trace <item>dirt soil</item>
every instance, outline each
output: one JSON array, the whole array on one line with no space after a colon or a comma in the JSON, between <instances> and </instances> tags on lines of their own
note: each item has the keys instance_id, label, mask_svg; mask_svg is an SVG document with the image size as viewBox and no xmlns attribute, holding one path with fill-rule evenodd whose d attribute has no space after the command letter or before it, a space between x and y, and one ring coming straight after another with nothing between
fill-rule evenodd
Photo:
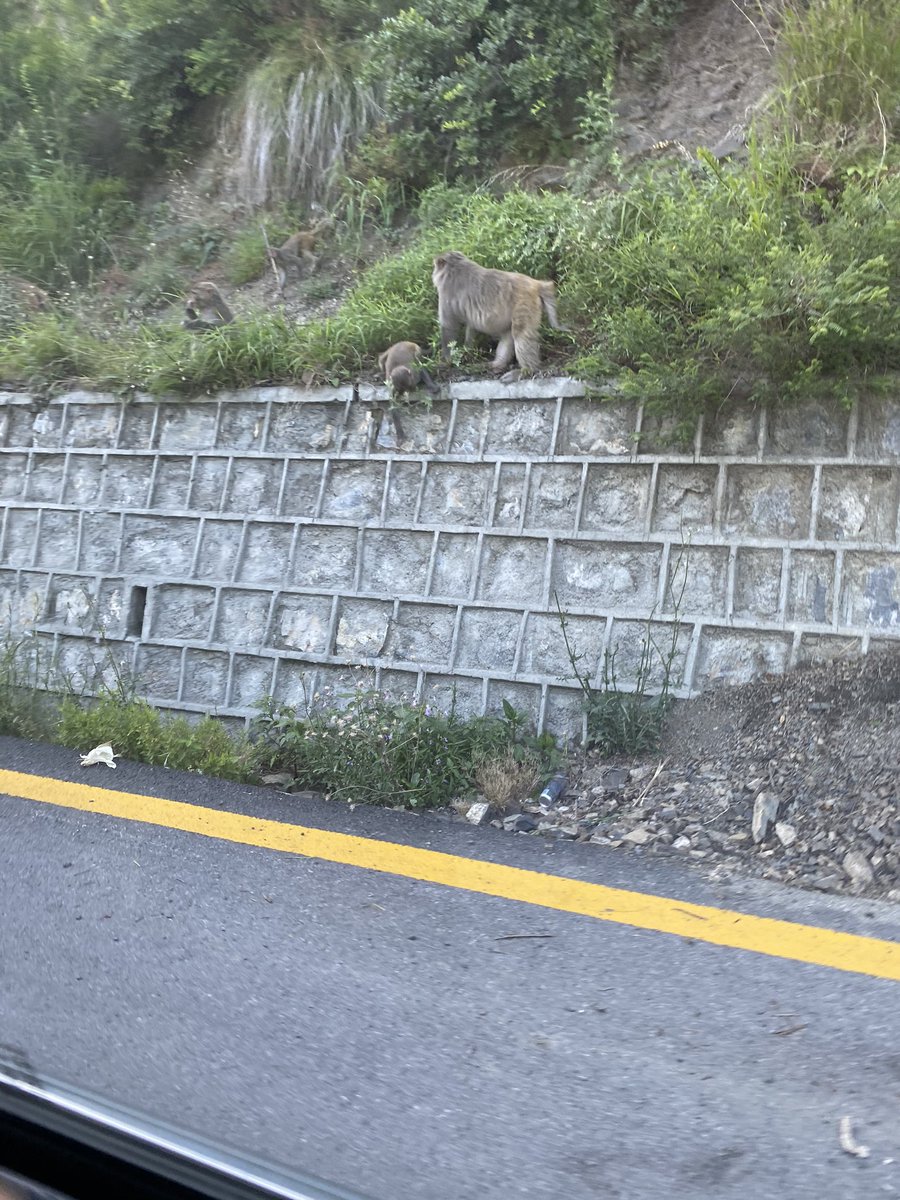
<instances>
[{"instance_id":1,"label":"dirt soil","mask_svg":"<svg viewBox=\"0 0 900 1200\"><path fill-rule=\"evenodd\" d=\"M900 649L798 668L784 676L770 676L742 686L716 689L678 706L670 716L659 752L645 758L605 760L591 753L572 765L567 793L555 808L543 813L536 803L523 806L538 832L629 849L635 854L677 855L706 869L731 870L828 892L864 893L900 902Z\"/></svg>"}]
</instances>

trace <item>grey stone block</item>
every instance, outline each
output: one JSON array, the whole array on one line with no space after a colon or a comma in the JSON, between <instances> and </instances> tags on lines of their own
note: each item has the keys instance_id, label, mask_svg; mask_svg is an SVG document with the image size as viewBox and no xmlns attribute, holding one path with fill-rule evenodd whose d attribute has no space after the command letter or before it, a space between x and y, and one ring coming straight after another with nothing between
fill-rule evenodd
<instances>
[{"instance_id":1,"label":"grey stone block","mask_svg":"<svg viewBox=\"0 0 900 1200\"><path fill-rule=\"evenodd\" d=\"M61 499L63 503L89 507L99 500L106 472L106 468L101 455L84 455L75 453L69 455L65 484Z\"/></svg>"},{"instance_id":2,"label":"grey stone block","mask_svg":"<svg viewBox=\"0 0 900 1200\"><path fill-rule=\"evenodd\" d=\"M155 518L128 514L125 518L120 562L123 573L162 578L183 578L190 574L199 524L195 519Z\"/></svg>"},{"instance_id":3,"label":"grey stone block","mask_svg":"<svg viewBox=\"0 0 900 1200\"><path fill-rule=\"evenodd\" d=\"M56 574L50 578L47 588L45 624L53 624L73 632L81 631L88 633L96 628L96 600L93 580L84 577Z\"/></svg>"},{"instance_id":4,"label":"grey stone block","mask_svg":"<svg viewBox=\"0 0 900 1200\"><path fill-rule=\"evenodd\" d=\"M230 698L229 702L231 706L247 709L255 708L268 696L272 696L274 676L275 658L237 654L234 658Z\"/></svg>"},{"instance_id":5,"label":"grey stone block","mask_svg":"<svg viewBox=\"0 0 900 1200\"><path fill-rule=\"evenodd\" d=\"M136 680L140 691L143 695L172 702L177 701L181 668L182 648L141 644L137 648L135 667Z\"/></svg>"},{"instance_id":6,"label":"grey stone block","mask_svg":"<svg viewBox=\"0 0 900 1200\"><path fill-rule=\"evenodd\" d=\"M453 607L410 603L401 603L396 620L393 624L385 647L383 657L411 663L446 666L449 662L457 609Z\"/></svg>"},{"instance_id":7,"label":"grey stone block","mask_svg":"<svg viewBox=\"0 0 900 1200\"><path fill-rule=\"evenodd\" d=\"M379 676L379 688L384 695L393 701L409 705L417 704L419 677L418 672L386 669L382 669Z\"/></svg>"},{"instance_id":8,"label":"grey stone block","mask_svg":"<svg viewBox=\"0 0 900 1200\"><path fill-rule=\"evenodd\" d=\"M223 495L228 465L227 459L217 458L197 457L194 463L193 477L189 497L190 507L196 511L214 513L223 511Z\"/></svg>"},{"instance_id":9,"label":"grey stone block","mask_svg":"<svg viewBox=\"0 0 900 1200\"><path fill-rule=\"evenodd\" d=\"M388 525L411 525L414 520L417 501L425 464L414 462L395 461L390 464L390 474L385 518Z\"/></svg>"},{"instance_id":10,"label":"grey stone block","mask_svg":"<svg viewBox=\"0 0 900 1200\"><path fill-rule=\"evenodd\" d=\"M162 457L158 458L156 475L152 487L150 507L159 510L182 511L188 508L192 469L192 460L188 457Z\"/></svg>"},{"instance_id":11,"label":"grey stone block","mask_svg":"<svg viewBox=\"0 0 900 1200\"><path fill-rule=\"evenodd\" d=\"M134 403L126 404L119 430L118 447L122 449L146 450L151 448L154 424L159 404L154 403Z\"/></svg>"},{"instance_id":12,"label":"grey stone block","mask_svg":"<svg viewBox=\"0 0 900 1200\"><path fill-rule=\"evenodd\" d=\"M746 466L735 465L727 468L726 507L723 524L728 533L771 538L805 539L809 532L812 481L812 467Z\"/></svg>"},{"instance_id":13,"label":"grey stone block","mask_svg":"<svg viewBox=\"0 0 900 1200\"><path fill-rule=\"evenodd\" d=\"M525 718L527 728L532 731L536 730L540 713L542 689L541 685L493 679L488 682L488 690L486 710L489 715L504 716L504 700Z\"/></svg>"},{"instance_id":14,"label":"grey stone block","mask_svg":"<svg viewBox=\"0 0 900 1200\"><path fill-rule=\"evenodd\" d=\"M358 536L356 530L348 527L326 526L303 526L300 531L299 540L292 571L291 583L295 586L339 590L352 590L354 585ZM381 565L385 570L390 571L390 562Z\"/></svg>"},{"instance_id":15,"label":"grey stone block","mask_svg":"<svg viewBox=\"0 0 900 1200\"><path fill-rule=\"evenodd\" d=\"M570 464L547 464L537 463L532 466L525 517L525 528L536 530L550 530L568 533L575 533L575 523L582 478L582 469L580 465Z\"/></svg>"},{"instance_id":16,"label":"grey stone block","mask_svg":"<svg viewBox=\"0 0 900 1200\"><path fill-rule=\"evenodd\" d=\"M487 672L495 670L505 674L513 674L516 669L516 649L522 621L522 613L517 611L477 608L470 608L463 611L456 654L455 667Z\"/></svg>"},{"instance_id":17,"label":"grey stone block","mask_svg":"<svg viewBox=\"0 0 900 1200\"><path fill-rule=\"evenodd\" d=\"M75 560L78 539L79 513L48 509L44 509L41 514L40 528L35 565L72 570L76 567Z\"/></svg>"},{"instance_id":18,"label":"grey stone block","mask_svg":"<svg viewBox=\"0 0 900 1200\"><path fill-rule=\"evenodd\" d=\"M323 496L322 517L350 521L362 525L379 522L383 499L385 475L385 463L378 461L361 463L344 462L331 462Z\"/></svg>"},{"instance_id":19,"label":"grey stone block","mask_svg":"<svg viewBox=\"0 0 900 1200\"><path fill-rule=\"evenodd\" d=\"M364 456L373 445L379 431L381 418L379 411L363 404L352 404L346 414L336 419L344 421L335 449L336 453L349 458Z\"/></svg>"},{"instance_id":20,"label":"grey stone block","mask_svg":"<svg viewBox=\"0 0 900 1200\"><path fill-rule=\"evenodd\" d=\"M580 526L583 532L638 532L642 528L649 498L651 467L644 465L592 464L588 469Z\"/></svg>"},{"instance_id":21,"label":"grey stone block","mask_svg":"<svg viewBox=\"0 0 900 1200\"><path fill-rule=\"evenodd\" d=\"M425 484L419 516L419 523L434 525L482 526L486 521L488 501L492 488L494 468L487 464L462 464L433 462L428 464Z\"/></svg>"},{"instance_id":22,"label":"grey stone block","mask_svg":"<svg viewBox=\"0 0 900 1200\"><path fill-rule=\"evenodd\" d=\"M552 441L557 405L555 400L539 401L524 403L519 400L493 400L488 407L487 451L498 456L509 453L525 456L547 456L553 452Z\"/></svg>"},{"instance_id":23,"label":"grey stone block","mask_svg":"<svg viewBox=\"0 0 900 1200\"><path fill-rule=\"evenodd\" d=\"M184 702L199 704L212 708L224 707L226 702L226 692L229 670L229 653L188 648L185 657L184 684L181 698Z\"/></svg>"},{"instance_id":24,"label":"grey stone block","mask_svg":"<svg viewBox=\"0 0 900 1200\"><path fill-rule=\"evenodd\" d=\"M63 471L65 460L63 456L55 453L33 453L31 457L31 469L28 477L26 498L31 502L39 501L54 503L60 502L62 487Z\"/></svg>"},{"instance_id":25,"label":"grey stone block","mask_svg":"<svg viewBox=\"0 0 900 1200\"><path fill-rule=\"evenodd\" d=\"M663 611L681 614L721 618L726 615L727 601L727 575L729 552L728 547L707 547L687 545L671 549L663 606Z\"/></svg>"},{"instance_id":26,"label":"grey stone block","mask_svg":"<svg viewBox=\"0 0 900 1200\"><path fill-rule=\"evenodd\" d=\"M245 401L237 403L223 402L221 412L217 442L217 446L232 452L247 450L260 451L263 446L263 436L265 428L266 408L257 397L249 396Z\"/></svg>"},{"instance_id":27,"label":"grey stone block","mask_svg":"<svg viewBox=\"0 0 900 1200\"><path fill-rule=\"evenodd\" d=\"M735 407L710 412L705 416L702 443L702 453L707 456L717 455L755 457L758 449L761 410Z\"/></svg>"},{"instance_id":28,"label":"grey stone block","mask_svg":"<svg viewBox=\"0 0 900 1200\"><path fill-rule=\"evenodd\" d=\"M196 579L217 582L227 582L232 579L237 565L243 534L243 523L239 521L227 521L207 520L203 526L195 571Z\"/></svg>"},{"instance_id":29,"label":"grey stone block","mask_svg":"<svg viewBox=\"0 0 900 1200\"><path fill-rule=\"evenodd\" d=\"M61 443L63 411L61 407L44 408L32 416L31 423L31 438L26 437L20 444L26 446L30 445L43 448L58 448Z\"/></svg>"},{"instance_id":30,"label":"grey stone block","mask_svg":"<svg viewBox=\"0 0 900 1200\"><path fill-rule=\"evenodd\" d=\"M30 442L31 414L35 406L34 398L29 394L3 393L0 397L0 446L16 445L21 446L25 444L23 440L23 432L27 427ZM23 413L28 418L27 423L23 417Z\"/></svg>"},{"instance_id":31,"label":"grey stone block","mask_svg":"<svg viewBox=\"0 0 900 1200\"><path fill-rule=\"evenodd\" d=\"M892 398L877 397L869 395L860 403L856 444L856 457L874 459L889 463L900 462L900 405Z\"/></svg>"},{"instance_id":32,"label":"grey stone block","mask_svg":"<svg viewBox=\"0 0 900 1200\"><path fill-rule=\"evenodd\" d=\"M739 547L736 556L733 607L733 616L739 619L750 620L758 619L771 621L778 619L780 612L781 578L784 557L780 549L758 549Z\"/></svg>"},{"instance_id":33,"label":"grey stone block","mask_svg":"<svg viewBox=\"0 0 900 1200\"><path fill-rule=\"evenodd\" d=\"M433 536L428 533L367 529L364 536L362 556L361 590L369 592L379 592L391 595L420 595L424 593Z\"/></svg>"},{"instance_id":34,"label":"grey stone block","mask_svg":"<svg viewBox=\"0 0 900 1200\"><path fill-rule=\"evenodd\" d=\"M422 701L448 716L452 712L462 718L480 715L483 709L483 692L484 686L482 680L466 676L452 676L429 672L425 675L422 691Z\"/></svg>"},{"instance_id":35,"label":"grey stone block","mask_svg":"<svg viewBox=\"0 0 900 1200\"><path fill-rule=\"evenodd\" d=\"M846 552L844 558L839 617L840 623L858 627L893 628L900 625L900 554L889 554Z\"/></svg>"},{"instance_id":36,"label":"grey stone block","mask_svg":"<svg viewBox=\"0 0 900 1200\"><path fill-rule=\"evenodd\" d=\"M613 623L605 662L601 662L597 677L598 684L602 684L605 670L610 679L614 676L623 690L640 686L653 690L662 687L668 670L670 687L677 688L684 683L685 667L692 634L692 625L677 626L669 622L617 619Z\"/></svg>"},{"instance_id":37,"label":"grey stone block","mask_svg":"<svg viewBox=\"0 0 900 1200\"><path fill-rule=\"evenodd\" d=\"M481 443L484 437L487 423L487 413L484 403L460 400L457 406L457 414L449 449L451 455L471 457L479 455Z\"/></svg>"},{"instance_id":38,"label":"grey stone block","mask_svg":"<svg viewBox=\"0 0 900 1200\"><path fill-rule=\"evenodd\" d=\"M551 583L563 608L569 606L588 607L599 613L615 609L648 610L655 604L662 552L661 547L651 545L561 541L556 544Z\"/></svg>"},{"instance_id":39,"label":"grey stone block","mask_svg":"<svg viewBox=\"0 0 900 1200\"><path fill-rule=\"evenodd\" d=\"M276 672L272 695L277 698L278 703L293 707L297 712L297 716L301 718L306 715L315 690L316 668L301 661L288 658L278 658L276 666Z\"/></svg>"},{"instance_id":40,"label":"grey stone block","mask_svg":"<svg viewBox=\"0 0 900 1200\"><path fill-rule=\"evenodd\" d=\"M861 652L861 638L845 637L824 634L804 633L801 637L798 652L798 663L818 663L840 658L856 658Z\"/></svg>"},{"instance_id":41,"label":"grey stone block","mask_svg":"<svg viewBox=\"0 0 900 1200\"><path fill-rule=\"evenodd\" d=\"M431 596L465 601L471 596L475 588L478 545L477 537L473 534L457 534L442 532L439 536L430 590Z\"/></svg>"},{"instance_id":42,"label":"grey stone block","mask_svg":"<svg viewBox=\"0 0 900 1200\"><path fill-rule=\"evenodd\" d=\"M246 516L267 516L276 514L283 470L283 459L234 458L223 502L223 511Z\"/></svg>"},{"instance_id":43,"label":"grey stone block","mask_svg":"<svg viewBox=\"0 0 900 1200\"><path fill-rule=\"evenodd\" d=\"M296 516L310 519L315 516L322 480L323 471L326 465L322 460L292 460L288 463L286 480L282 503L281 514L287 516Z\"/></svg>"},{"instance_id":44,"label":"grey stone block","mask_svg":"<svg viewBox=\"0 0 900 1200\"><path fill-rule=\"evenodd\" d=\"M97 405L83 405L70 403L67 407L63 445L75 448L115 448L122 407L120 403Z\"/></svg>"},{"instance_id":45,"label":"grey stone block","mask_svg":"<svg viewBox=\"0 0 900 1200\"><path fill-rule=\"evenodd\" d=\"M695 430L676 415L653 413L644 411L638 447L638 452L642 455L652 455L672 457L693 457L694 452Z\"/></svg>"},{"instance_id":46,"label":"grey stone block","mask_svg":"<svg viewBox=\"0 0 900 1200\"><path fill-rule=\"evenodd\" d=\"M269 452L322 452L336 449L336 439L338 428L343 418L344 404L298 403L282 406L273 406L267 443L265 449Z\"/></svg>"},{"instance_id":47,"label":"grey stone block","mask_svg":"<svg viewBox=\"0 0 900 1200\"><path fill-rule=\"evenodd\" d=\"M337 655L352 658L368 659L382 656L391 626L393 607L389 601L341 599L333 653Z\"/></svg>"},{"instance_id":48,"label":"grey stone block","mask_svg":"<svg viewBox=\"0 0 900 1200\"><path fill-rule=\"evenodd\" d=\"M106 468L102 502L105 506L141 509L147 505L152 476L154 461L150 456L130 456L117 455L109 457Z\"/></svg>"},{"instance_id":49,"label":"grey stone block","mask_svg":"<svg viewBox=\"0 0 900 1200\"><path fill-rule=\"evenodd\" d=\"M49 581L47 574L9 570L0 572L0 628L4 635L17 635L31 628L42 621L47 607L46 596Z\"/></svg>"},{"instance_id":50,"label":"grey stone block","mask_svg":"<svg viewBox=\"0 0 900 1200\"><path fill-rule=\"evenodd\" d=\"M710 531L714 525L718 473L718 466L661 463L658 470L656 494L651 528L655 531L680 531L686 535L703 530Z\"/></svg>"},{"instance_id":51,"label":"grey stone block","mask_svg":"<svg viewBox=\"0 0 900 1200\"><path fill-rule=\"evenodd\" d=\"M200 643L209 642L215 597L213 588L184 585L164 585L153 588L150 636L154 639L165 640L184 639Z\"/></svg>"},{"instance_id":52,"label":"grey stone block","mask_svg":"<svg viewBox=\"0 0 900 1200\"><path fill-rule=\"evenodd\" d=\"M547 676L555 680L569 682L574 680L573 668L567 652L559 615L555 613L529 613L527 620L519 667L520 673ZM574 654L579 657L578 670L593 678L600 662L607 621L601 618L564 614L569 642Z\"/></svg>"},{"instance_id":53,"label":"grey stone block","mask_svg":"<svg viewBox=\"0 0 900 1200\"><path fill-rule=\"evenodd\" d=\"M584 719L584 698L581 689L550 686L547 690L545 705L543 728L552 732L557 732L567 735L562 741L571 740L580 743Z\"/></svg>"},{"instance_id":54,"label":"grey stone block","mask_svg":"<svg viewBox=\"0 0 900 1200\"><path fill-rule=\"evenodd\" d=\"M792 551L790 558L790 573L787 606L788 619L813 624L831 624L834 608L835 554L828 552L812 552Z\"/></svg>"},{"instance_id":55,"label":"grey stone block","mask_svg":"<svg viewBox=\"0 0 900 1200\"><path fill-rule=\"evenodd\" d=\"M124 579L103 579L99 585L94 603L94 627L112 638L124 638L127 633L128 605L131 589Z\"/></svg>"},{"instance_id":56,"label":"grey stone block","mask_svg":"<svg viewBox=\"0 0 900 1200\"><path fill-rule=\"evenodd\" d=\"M415 402L398 406L392 410L395 433L404 452L434 455L444 453L447 447L447 439L451 410L450 403L443 401L436 401L430 406Z\"/></svg>"},{"instance_id":57,"label":"grey stone block","mask_svg":"<svg viewBox=\"0 0 900 1200\"><path fill-rule=\"evenodd\" d=\"M87 511L82 514L82 531L81 548L77 569L81 571L107 572L116 570L120 544L121 521L118 515L112 513ZM75 554L75 544L70 548L73 559Z\"/></svg>"},{"instance_id":58,"label":"grey stone block","mask_svg":"<svg viewBox=\"0 0 900 1200\"><path fill-rule=\"evenodd\" d=\"M897 524L898 490L900 483L900 472L897 468L825 467L822 473L817 536L828 540L881 542L893 543Z\"/></svg>"},{"instance_id":59,"label":"grey stone block","mask_svg":"<svg viewBox=\"0 0 900 1200\"><path fill-rule=\"evenodd\" d=\"M176 450L195 451L214 449L218 407L215 402L184 402L160 405L157 429L157 444L160 450Z\"/></svg>"},{"instance_id":60,"label":"grey stone block","mask_svg":"<svg viewBox=\"0 0 900 1200\"><path fill-rule=\"evenodd\" d=\"M60 636L57 643L55 658L57 677L66 681L67 686L77 693L95 694L106 682L109 686L115 682L113 672L104 680L104 669L109 667L107 655L113 652L110 647L102 649L78 636Z\"/></svg>"},{"instance_id":61,"label":"grey stone block","mask_svg":"<svg viewBox=\"0 0 900 1200\"><path fill-rule=\"evenodd\" d=\"M329 633L332 604L332 596L282 594L277 599L270 641L274 647L301 653L323 655L330 652Z\"/></svg>"},{"instance_id":62,"label":"grey stone block","mask_svg":"<svg viewBox=\"0 0 900 1200\"><path fill-rule=\"evenodd\" d=\"M294 530L290 524L258 522L253 521L247 524L243 550L237 576L238 581L249 583L271 583L283 586L288 581Z\"/></svg>"},{"instance_id":63,"label":"grey stone block","mask_svg":"<svg viewBox=\"0 0 900 1200\"><path fill-rule=\"evenodd\" d=\"M28 456L24 453L7 453L0 456L0 499L5 500L22 498L25 485L25 479Z\"/></svg>"},{"instance_id":64,"label":"grey stone block","mask_svg":"<svg viewBox=\"0 0 900 1200\"><path fill-rule=\"evenodd\" d=\"M693 684L697 686L745 683L765 673L783 674L788 665L793 635L707 627L702 630Z\"/></svg>"},{"instance_id":65,"label":"grey stone block","mask_svg":"<svg viewBox=\"0 0 900 1200\"><path fill-rule=\"evenodd\" d=\"M768 435L765 450L766 456L791 457L809 460L819 457L842 457L847 454L848 410L835 403L812 402L798 405L787 405L770 409L768 415Z\"/></svg>"},{"instance_id":66,"label":"grey stone block","mask_svg":"<svg viewBox=\"0 0 900 1200\"><path fill-rule=\"evenodd\" d=\"M513 601L518 605L538 605L542 602L548 547L546 539L524 539L487 535L484 539L476 598L502 603Z\"/></svg>"},{"instance_id":67,"label":"grey stone block","mask_svg":"<svg viewBox=\"0 0 900 1200\"><path fill-rule=\"evenodd\" d=\"M269 612L272 600L271 591L253 591L225 588L221 593L212 636L213 642L235 647L260 648L265 644Z\"/></svg>"},{"instance_id":68,"label":"grey stone block","mask_svg":"<svg viewBox=\"0 0 900 1200\"><path fill-rule=\"evenodd\" d=\"M633 403L621 401L606 403L597 400L569 399L564 402L560 423L556 449L558 455L623 456L631 455L636 448L635 433L637 410Z\"/></svg>"},{"instance_id":69,"label":"grey stone block","mask_svg":"<svg viewBox=\"0 0 900 1200\"><path fill-rule=\"evenodd\" d=\"M521 519L524 500L526 469L526 464L503 463L500 467L492 524L495 528L516 529ZM539 499L535 499L535 504L539 506Z\"/></svg>"}]
</instances>

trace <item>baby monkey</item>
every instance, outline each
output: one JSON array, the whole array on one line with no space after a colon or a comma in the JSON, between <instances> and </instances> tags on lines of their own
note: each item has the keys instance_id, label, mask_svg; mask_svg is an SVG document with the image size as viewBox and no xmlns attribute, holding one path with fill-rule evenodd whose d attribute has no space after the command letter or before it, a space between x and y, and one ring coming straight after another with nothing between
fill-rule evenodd
<instances>
[{"instance_id":1,"label":"baby monkey","mask_svg":"<svg viewBox=\"0 0 900 1200\"><path fill-rule=\"evenodd\" d=\"M439 390L427 369L420 364L421 347L412 341L402 341L393 344L379 355L378 362L386 383L390 388L395 399L423 385L432 393Z\"/></svg>"}]
</instances>

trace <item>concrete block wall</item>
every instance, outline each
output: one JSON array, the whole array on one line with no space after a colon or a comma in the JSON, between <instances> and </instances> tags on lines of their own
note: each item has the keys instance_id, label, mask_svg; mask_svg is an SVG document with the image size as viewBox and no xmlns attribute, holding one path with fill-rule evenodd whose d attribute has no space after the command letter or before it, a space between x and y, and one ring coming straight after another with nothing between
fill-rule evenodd
<instances>
[{"instance_id":1,"label":"concrete block wall","mask_svg":"<svg viewBox=\"0 0 900 1200\"><path fill-rule=\"evenodd\" d=\"M581 708L555 608L557 596L585 672L599 682L605 657L612 652L621 685L633 679L647 631L658 646L673 645L677 694L688 695L714 682L738 682L812 658L861 651L900 639L900 403L878 398L851 411L825 405L771 412L740 410L702 425L691 447L673 447L666 427L634 404L586 398L577 382L457 383L430 406L411 405L391 417L379 390L263 388L194 399L120 401L109 395L70 392L45 403L30 395L0 394L0 629L32 639L81 687L112 679L112 657L138 675L143 692L163 707L247 717L266 693L292 704L360 679L397 693L455 699L464 712L493 711L505 697L553 732L578 732Z\"/></svg>"}]
</instances>

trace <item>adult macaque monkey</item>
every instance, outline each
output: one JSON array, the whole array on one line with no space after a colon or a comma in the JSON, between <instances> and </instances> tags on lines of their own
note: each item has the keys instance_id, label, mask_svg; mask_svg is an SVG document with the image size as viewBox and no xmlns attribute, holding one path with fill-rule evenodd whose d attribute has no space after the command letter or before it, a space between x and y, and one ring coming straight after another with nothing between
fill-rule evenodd
<instances>
[{"instance_id":1,"label":"adult macaque monkey","mask_svg":"<svg viewBox=\"0 0 900 1200\"><path fill-rule=\"evenodd\" d=\"M418 362L422 351L418 344L410 341L402 341L394 344L379 355L378 362L386 383L396 397L412 391L421 385L433 392L439 390L427 369Z\"/></svg>"},{"instance_id":2,"label":"adult macaque monkey","mask_svg":"<svg viewBox=\"0 0 900 1200\"><path fill-rule=\"evenodd\" d=\"M298 279L305 266L308 273L313 272L318 264L318 257L314 252L323 232L333 224L332 218L327 216L319 219L308 228L300 230L293 234L279 247L267 247L267 253L277 277L279 294L283 297L286 280L289 273Z\"/></svg>"},{"instance_id":3,"label":"adult macaque monkey","mask_svg":"<svg viewBox=\"0 0 900 1200\"><path fill-rule=\"evenodd\" d=\"M523 274L481 267L458 251L448 251L435 257L432 278L438 296L443 361L449 361L449 343L457 338L460 326L466 324L465 345L470 346L477 331L497 340L497 349L491 368L495 373L505 371L515 356L520 369L533 372L540 365L539 328L544 311L553 329L566 330L558 321L556 306L556 288L552 281L538 280Z\"/></svg>"},{"instance_id":4,"label":"adult macaque monkey","mask_svg":"<svg viewBox=\"0 0 900 1200\"><path fill-rule=\"evenodd\" d=\"M233 314L216 285L209 281L202 281L193 285L185 300L185 318L182 322L183 328L197 332L205 332L231 323L234 319Z\"/></svg>"}]
</instances>

